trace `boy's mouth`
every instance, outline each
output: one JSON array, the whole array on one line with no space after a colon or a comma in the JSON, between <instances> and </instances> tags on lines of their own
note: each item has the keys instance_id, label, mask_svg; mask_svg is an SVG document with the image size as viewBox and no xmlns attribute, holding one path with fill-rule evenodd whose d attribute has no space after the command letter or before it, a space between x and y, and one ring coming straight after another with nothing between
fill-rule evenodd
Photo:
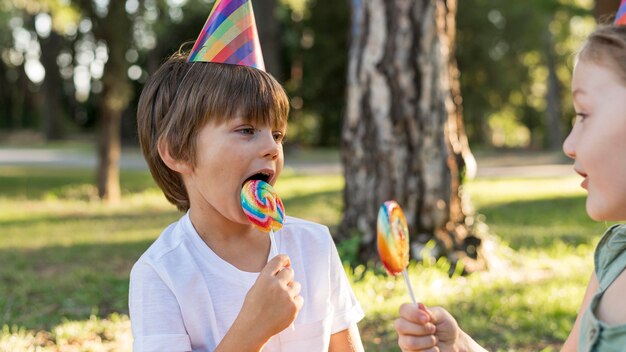
<instances>
[{"instance_id":1,"label":"boy's mouth","mask_svg":"<svg viewBox=\"0 0 626 352\"><path fill-rule=\"evenodd\" d=\"M256 173L245 179L243 183L242 182L242 186L247 182L251 180L260 180L268 183L272 180L274 173L273 171L268 169L269 170L262 170Z\"/></svg>"}]
</instances>

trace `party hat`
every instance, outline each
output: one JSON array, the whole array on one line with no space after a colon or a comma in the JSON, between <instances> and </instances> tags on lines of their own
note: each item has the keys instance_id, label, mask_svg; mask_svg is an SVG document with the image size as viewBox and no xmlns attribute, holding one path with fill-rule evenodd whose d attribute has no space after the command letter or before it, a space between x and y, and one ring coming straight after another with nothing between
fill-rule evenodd
<instances>
[{"instance_id":1,"label":"party hat","mask_svg":"<svg viewBox=\"0 0 626 352\"><path fill-rule=\"evenodd\" d=\"M196 42L188 59L189 62L208 62L223 63L253 67L264 71L265 69L257 30L251 2L250 0L217 0Z\"/></svg>"},{"instance_id":2,"label":"party hat","mask_svg":"<svg viewBox=\"0 0 626 352\"><path fill-rule=\"evenodd\" d=\"M615 18L614 24L617 25L626 25L626 0L622 0L619 8Z\"/></svg>"}]
</instances>

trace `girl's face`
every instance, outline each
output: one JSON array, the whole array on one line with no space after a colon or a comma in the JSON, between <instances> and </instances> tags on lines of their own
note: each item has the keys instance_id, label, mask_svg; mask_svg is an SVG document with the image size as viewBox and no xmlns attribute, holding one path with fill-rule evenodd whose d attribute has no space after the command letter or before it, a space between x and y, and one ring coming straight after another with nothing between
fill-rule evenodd
<instances>
[{"instance_id":1,"label":"girl's face","mask_svg":"<svg viewBox=\"0 0 626 352\"><path fill-rule=\"evenodd\" d=\"M613 221L626 219L626 85L609 65L599 63L583 58L578 61L574 70L572 85L574 105L577 114L575 125L563 145L564 152L575 161L574 168L584 179L581 186L587 190L586 210L590 217L596 220L604 220Z\"/></svg>"}]
</instances>

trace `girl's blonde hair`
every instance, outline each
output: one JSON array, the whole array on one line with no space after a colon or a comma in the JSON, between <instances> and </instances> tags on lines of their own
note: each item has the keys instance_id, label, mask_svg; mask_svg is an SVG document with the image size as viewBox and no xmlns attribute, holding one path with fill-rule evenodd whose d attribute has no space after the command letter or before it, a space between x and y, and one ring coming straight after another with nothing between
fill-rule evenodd
<instances>
[{"instance_id":1,"label":"girl's blonde hair","mask_svg":"<svg viewBox=\"0 0 626 352\"><path fill-rule=\"evenodd\" d=\"M606 25L602 25L591 34L589 36L577 55L579 59L586 60L591 60L597 63L607 65L616 71L620 78L626 83L626 26Z\"/></svg>"},{"instance_id":2,"label":"girl's blonde hair","mask_svg":"<svg viewBox=\"0 0 626 352\"><path fill-rule=\"evenodd\" d=\"M206 62L187 63L187 53L179 51L168 59L150 78L145 85L139 100L137 116L139 142L153 178L163 191L167 199L182 211L188 210L190 206L188 195L180 175L166 166L158 152L158 143L165 142L172 157L195 165L196 157L196 138L199 131L210 121L221 123L235 117L241 117L255 124L269 125L276 129L286 127L289 110L288 98L283 88L270 74L250 67Z\"/></svg>"}]
</instances>

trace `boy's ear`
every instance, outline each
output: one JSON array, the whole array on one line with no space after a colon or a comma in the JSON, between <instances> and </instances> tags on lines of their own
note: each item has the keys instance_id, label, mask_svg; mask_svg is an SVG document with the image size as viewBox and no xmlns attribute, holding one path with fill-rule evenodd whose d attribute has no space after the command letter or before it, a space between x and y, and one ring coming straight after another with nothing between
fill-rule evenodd
<instances>
[{"instance_id":1,"label":"boy's ear","mask_svg":"<svg viewBox=\"0 0 626 352\"><path fill-rule=\"evenodd\" d=\"M158 151L161 158L168 168L179 173L183 175L190 174L193 170L190 162L183 160L173 158L170 153L168 144L162 140L158 142Z\"/></svg>"}]
</instances>

